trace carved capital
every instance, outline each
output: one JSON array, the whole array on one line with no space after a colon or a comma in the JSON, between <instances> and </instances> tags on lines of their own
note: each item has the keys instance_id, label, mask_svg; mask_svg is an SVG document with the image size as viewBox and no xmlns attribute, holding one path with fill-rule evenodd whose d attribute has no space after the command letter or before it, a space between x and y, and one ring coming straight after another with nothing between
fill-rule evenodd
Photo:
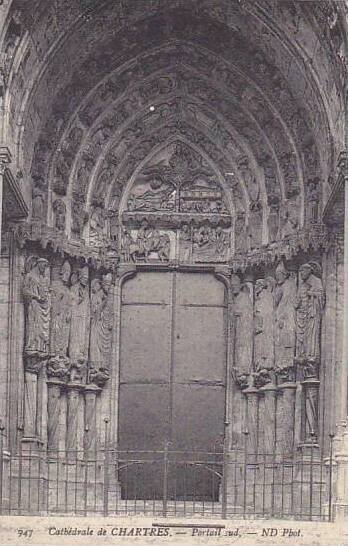
<instances>
[{"instance_id":1,"label":"carved capital","mask_svg":"<svg viewBox=\"0 0 348 546\"><path fill-rule=\"evenodd\" d=\"M24 357L24 361L25 371L31 373L35 374L39 374L47 357L47 355L43 355L39 353L29 353L27 352Z\"/></svg>"},{"instance_id":2,"label":"carved capital","mask_svg":"<svg viewBox=\"0 0 348 546\"><path fill-rule=\"evenodd\" d=\"M49 358L46 369L47 373L47 377L51 379L52 378L58 379L62 381L68 380L70 372L70 361L67 357L58 355L60 356L54 356Z\"/></svg>"},{"instance_id":3,"label":"carved capital","mask_svg":"<svg viewBox=\"0 0 348 546\"><path fill-rule=\"evenodd\" d=\"M235 383L241 390L244 390L248 388L250 380L250 374L240 371L235 368L232 368L232 376Z\"/></svg>"},{"instance_id":4,"label":"carved capital","mask_svg":"<svg viewBox=\"0 0 348 546\"><path fill-rule=\"evenodd\" d=\"M103 388L107 382L110 378L110 373L108 369L106 368L101 368L97 369L93 367L92 366L89 370L88 375L88 384L93 384L97 386L98 387Z\"/></svg>"}]
</instances>

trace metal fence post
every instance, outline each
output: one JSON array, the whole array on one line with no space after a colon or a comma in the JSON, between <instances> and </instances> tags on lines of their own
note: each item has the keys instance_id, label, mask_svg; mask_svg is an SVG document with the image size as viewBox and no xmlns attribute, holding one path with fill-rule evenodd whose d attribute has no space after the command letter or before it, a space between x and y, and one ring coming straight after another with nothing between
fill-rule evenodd
<instances>
[{"instance_id":1,"label":"metal fence post","mask_svg":"<svg viewBox=\"0 0 348 546\"><path fill-rule=\"evenodd\" d=\"M164 466L163 479L163 517L167 517L167 510L168 488L168 473L169 451L169 442L165 442L164 449L164 458L163 462Z\"/></svg>"},{"instance_id":2,"label":"metal fence post","mask_svg":"<svg viewBox=\"0 0 348 546\"><path fill-rule=\"evenodd\" d=\"M3 508L3 474L4 470L3 451L3 440L4 428L5 428L1 420L0 421L0 513L2 516Z\"/></svg>"},{"instance_id":3,"label":"metal fence post","mask_svg":"<svg viewBox=\"0 0 348 546\"><path fill-rule=\"evenodd\" d=\"M226 520L227 514L227 483L228 461L228 441L226 435L225 436L223 442L223 455L222 478L222 518Z\"/></svg>"},{"instance_id":4,"label":"metal fence post","mask_svg":"<svg viewBox=\"0 0 348 546\"><path fill-rule=\"evenodd\" d=\"M108 427L109 419L105 417L104 421L105 425L105 436L104 469L104 484L103 507L103 512L105 517L108 516L108 502L109 480L109 475L108 471L109 463L109 452L108 431Z\"/></svg>"},{"instance_id":5,"label":"metal fence post","mask_svg":"<svg viewBox=\"0 0 348 546\"><path fill-rule=\"evenodd\" d=\"M333 458L333 442L334 434L330 433L330 449L329 470L329 492L328 505L329 503L328 510L328 516L329 522L332 522L332 478Z\"/></svg>"}]
</instances>

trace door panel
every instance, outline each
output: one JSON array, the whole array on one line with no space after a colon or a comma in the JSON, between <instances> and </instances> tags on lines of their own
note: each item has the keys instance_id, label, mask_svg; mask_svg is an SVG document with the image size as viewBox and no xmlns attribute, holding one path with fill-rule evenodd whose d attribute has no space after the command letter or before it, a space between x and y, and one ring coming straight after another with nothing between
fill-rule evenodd
<instances>
[{"instance_id":1,"label":"door panel","mask_svg":"<svg viewBox=\"0 0 348 546\"><path fill-rule=\"evenodd\" d=\"M195 448L207 451L213 451L215 446L222 439L222 435L224 431L224 420L225 404L224 387L184 384L175 384L173 388L173 412L172 417L173 445L180 450Z\"/></svg>"},{"instance_id":2,"label":"door panel","mask_svg":"<svg viewBox=\"0 0 348 546\"><path fill-rule=\"evenodd\" d=\"M121 336L120 357L121 361L120 374L120 382L131 381L151 381L156 380L169 381L169 376L171 353L171 309L169 305L130 304L122 306Z\"/></svg>"},{"instance_id":3,"label":"door panel","mask_svg":"<svg viewBox=\"0 0 348 546\"><path fill-rule=\"evenodd\" d=\"M119 439L120 449L130 450L163 449L163 439L167 437L169 424L169 385L147 384L134 385L130 384L121 384L119 394L120 398L119 402L121 410L119 416Z\"/></svg>"},{"instance_id":4,"label":"door panel","mask_svg":"<svg viewBox=\"0 0 348 546\"><path fill-rule=\"evenodd\" d=\"M207 307L196 307L182 306L177 308L176 319L176 331L174 351L175 364L174 367L174 381L187 381L191 380L210 381L224 381L226 352L223 328L224 312L223 308Z\"/></svg>"},{"instance_id":5,"label":"door panel","mask_svg":"<svg viewBox=\"0 0 348 546\"><path fill-rule=\"evenodd\" d=\"M200 273L156 272L143 272L125 283L122 294L120 348L119 437L119 449L147 451L141 454L127 454L128 460L119 476L124 498L163 498L163 454L154 451L163 451L166 440L170 440L168 476L168 498L185 499L217 500L220 480L214 472L215 465L220 456L213 451L223 436L225 415L226 336L225 320L226 314L224 286L212 275ZM135 465L132 457L139 457Z\"/></svg>"}]
</instances>

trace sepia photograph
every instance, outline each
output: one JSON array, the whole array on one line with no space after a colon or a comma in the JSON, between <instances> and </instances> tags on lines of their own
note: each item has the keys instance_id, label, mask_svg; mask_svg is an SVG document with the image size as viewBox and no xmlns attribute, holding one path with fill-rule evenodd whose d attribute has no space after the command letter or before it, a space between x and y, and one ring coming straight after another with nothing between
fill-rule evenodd
<instances>
[{"instance_id":1,"label":"sepia photograph","mask_svg":"<svg viewBox=\"0 0 348 546\"><path fill-rule=\"evenodd\" d=\"M180 544L235 545L348 545L348 188L348 0L0 0L0 543L5 545Z\"/></svg>"}]
</instances>

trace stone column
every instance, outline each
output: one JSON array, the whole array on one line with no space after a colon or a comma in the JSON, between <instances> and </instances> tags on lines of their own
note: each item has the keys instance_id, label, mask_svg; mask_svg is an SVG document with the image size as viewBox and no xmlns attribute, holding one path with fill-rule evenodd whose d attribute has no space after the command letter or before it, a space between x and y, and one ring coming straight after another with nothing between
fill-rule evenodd
<instances>
[{"instance_id":1,"label":"stone column","mask_svg":"<svg viewBox=\"0 0 348 546\"><path fill-rule=\"evenodd\" d=\"M260 394L263 394L263 397L260 401L262 415L259 420L263 430L263 444L262 448L265 459L270 460L274 455L275 451L276 417L276 393L277 389L273 382L264 386L259 389Z\"/></svg>"},{"instance_id":2,"label":"stone column","mask_svg":"<svg viewBox=\"0 0 348 546\"><path fill-rule=\"evenodd\" d=\"M4 177L6 169L8 165L11 161L11 155L9 149L6 147L0 147L0 255L1 253L2 230L2 222L3 200L3 195Z\"/></svg>"},{"instance_id":3,"label":"stone column","mask_svg":"<svg viewBox=\"0 0 348 546\"><path fill-rule=\"evenodd\" d=\"M38 432L37 428L38 410L38 376L42 366L42 362L34 357L27 357L25 359L25 383L24 388L25 392L24 403L24 433L23 440L25 443L38 442Z\"/></svg>"},{"instance_id":4,"label":"stone column","mask_svg":"<svg viewBox=\"0 0 348 546\"><path fill-rule=\"evenodd\" d=\"M102 389L92 384L85 387L85 424L84 447L87 458L93 458L95 455L97 444L97 437L96 414L96 407L97 395Z\"/></svg>"},{"instance_id":5,"label":"stone column","mask_svg":"<svg viewBox=\"0 0 348 546\"><path fill-rule=\"evenodd\" d=\"M305 444L309 443L310 444L318 442L318 412L319 390L320 381L315 377L309 377L303 381L302 384L304 390L305 410L304 437Z\"/></svg>"},{"instance_id":6,"label":"stone column","mask_svg":"<svg viewBox=\"0 0 348 546\"><path fill-rule=\"evenodd\" d=\"M279 439L278 447L284 458L291 458L293 454L294 444L295 411L296 391L297 387L294 382L287 382L279 385L278 387L281 397L279 401L281 405L281 421L278 429Z\"/></svg>"},{"instance_id":7,"label":"stone column","mask_svg":"<svg viewBox=\"0 0 348 546\"><path fill-rule=\"evenodd\" d=\"M341 387L340 393L337 394L340 396L340 415L341 423L346 423L348 416L348 406L347 408L348 400L348 307L346 303L343 308L343 345L342 360ZM345 157L342 165L344 184L345 205L344 226L344 302L348 301L348 176L346 162L348 161Z\"/></svg>"},{"instance_id":8,"label":"stone column","mask_svg":"<svg viewBox=\"0 0 348 546\"><path fill-rule=\"evenodd\" d=\"M67 455L68 461L75 462L78 457L78 415L80 396L80 392L84 387L84 385L77 383L69 383L67 386L67 422L66 441L66 445Z\"/></svg>"},{"instance_id":9,"label":"stone column","mask_svg":"<svg viewBox=\"0 0 348 546\"><path fill-rule=\"evenodd\" d=\"M246 395L247 403L247 420L248 440L247 451L248 455L252 455L249 461L255 462L257 458L258 442L258 406L259 390L254 387L250 387L242 392Z\"/></svg>"},{"instance_id":10,"label":"stone column","mask_svg":"<svg viewBox=\"0 0 348 546\"><path fill-rule=\"evenodd\" d=\"M63 382L56 380L51 380L47 382L48 394L48 422L47 426L48 438L48 450L54 452L50 455L58 455L59 443L59 429L60 407L61 389L64 384Z\"/></svg>"}]
</instances>

